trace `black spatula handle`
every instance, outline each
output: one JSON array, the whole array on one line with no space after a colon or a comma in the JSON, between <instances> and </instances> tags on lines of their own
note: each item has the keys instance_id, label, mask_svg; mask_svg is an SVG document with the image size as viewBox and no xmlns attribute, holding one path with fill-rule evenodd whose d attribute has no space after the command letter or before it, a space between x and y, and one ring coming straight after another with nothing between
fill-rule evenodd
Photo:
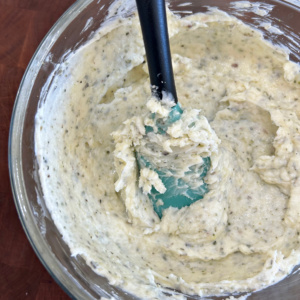
<instances>
[{"instance_id":1,"label":"black spatula handle","mask_svg":"<svg viewBox=\"0 0 300 300\"><path fill-rule=\"evenodd\" d=\"M167 24L165 4L165 0L136 0L138 12L142 30L146 53L149 71L152 94L156 96L157 98L162 99L162 92L164 91L172 94L176 104L177 102L177 96L173 73L171 57Z\"/></svg>"}]
</instances>

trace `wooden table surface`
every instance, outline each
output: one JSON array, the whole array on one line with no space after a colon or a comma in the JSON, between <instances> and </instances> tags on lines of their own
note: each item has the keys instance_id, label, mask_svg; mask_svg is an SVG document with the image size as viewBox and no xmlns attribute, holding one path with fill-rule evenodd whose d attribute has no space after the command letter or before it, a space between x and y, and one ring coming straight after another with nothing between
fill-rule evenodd
<instances>
[{"instance_id":1,"label":"wooden table surface","mask_svg":"<svg viewBox=\"0 0 300 300\"><path fill-rule=\"evenodd\" d=\"M8 136L11 114L16 94L23 74L30 59L44 36L55 22L70 5L76 1L73 0L0 0L0 300L13 299L31 299L56 300L69 298L50 276L37 257L30 245L23 230L16 211L10 186L8 170Z\"/></svg>"}]
</instances>

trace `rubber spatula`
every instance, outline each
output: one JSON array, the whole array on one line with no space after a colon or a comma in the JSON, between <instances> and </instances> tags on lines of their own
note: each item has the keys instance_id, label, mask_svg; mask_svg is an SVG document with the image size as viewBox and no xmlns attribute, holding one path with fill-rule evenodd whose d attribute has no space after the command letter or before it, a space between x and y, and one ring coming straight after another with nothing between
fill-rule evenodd
<instances>
[{"instance_id":1,"label":"rubber spatula","mask_svg":"<svg viewBox=\"0 0 300 300\"><path fill-rule=\"evenodd\" d=\"M156 124L159 129L159 134L166 134L167 126L178 120L183 112L178 102L174 78L170 51L165 4L165 0L136 0L139 17L143 36L149 72L152 95L161 100L164 92L172 96L171 99L175 102L167 121L162 124ZM208 192L208 185L202 181L210 167L210 157L203 158L203 164L190 169L190 172L196 173L197 178L202 183L196 188L192 188L185 179L169 175L173 173L172 169L166 169L152 164L151 159L137 152L136 154L139 170L146 168L152 169L156 172L166 188L166 190L162 195L153 187L148 195L153 204L154 210L161 219L164 210L170 207L180 208L187 206L200 199ZM146 132L152 130L146 127Z\"/></svg>"}]
</instances>

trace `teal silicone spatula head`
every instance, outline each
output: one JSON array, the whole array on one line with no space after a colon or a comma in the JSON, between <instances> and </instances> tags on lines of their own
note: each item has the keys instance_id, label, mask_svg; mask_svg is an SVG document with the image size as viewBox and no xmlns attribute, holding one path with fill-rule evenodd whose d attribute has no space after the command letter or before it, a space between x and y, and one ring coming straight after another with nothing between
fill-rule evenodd
<instances>
[{"instance_id":1,"label":"teal silicone spatula head","mask_svg":"<svg viewBox=\"0 0 300 300\"><path fill-rule=\"evenodd\" d=\"M170 207L181 208L190 205L196 201L202 199L204 195L208 192L208 185L202 180L207 174L210 167L210 157L203 158L203 163L195 165L187 172L182 177L178 177L173 173L177 172L171 168L162 168L158 166L154 166L147 158L139 153L136 153L139 169L146 168L150 168L156 172L166 188L164 193L158 192L153 186L148 196L153 203L153 207L158 216L161 218L164 210ZM187 179L189 179L191 174L195 177L193 181L200 181L198 186L191 185Z\"/></svg>"},{"instance_id":2,"label":"teal silicone spatula head","mask_svg":"<svg viewBox=\"0 0 300 300\"><path fill-rule=\"evenodd\" d=\"M183 112L178 102L173 73L170 50L166 15L165 4L165 0L136 0L144 42L148 65L152 95L161 100L165 92L174 103L168 118L156 119L157 134L167 135L167 130L169 126L180 119ZM166 189L163 193L158 192L153 186L149 195L156 213L161 218L164 210L170 207L180 208L187 206L200 199L208 192L208 186L203 180L207 173L210 167L210 158L206 157L202 158L201 162L190 166L189 170L183 173L178 171L176 165L171 164L167 166L159 164L145 154L137 152L136 154L139 170L146 168L150 169L156 172ZM146 126L146 134L153 134L153 128ZM188 180L193 178L192 183Z\"/></svg>"}]
</instances>

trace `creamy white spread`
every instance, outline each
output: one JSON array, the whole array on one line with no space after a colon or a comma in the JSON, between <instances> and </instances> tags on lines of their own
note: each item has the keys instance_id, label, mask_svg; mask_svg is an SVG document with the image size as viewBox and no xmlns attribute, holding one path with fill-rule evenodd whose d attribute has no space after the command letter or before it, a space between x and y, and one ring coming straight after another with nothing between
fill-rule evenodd
<instances>
[{"instance_id":1,"label":"creamy white spread","mask_svg":"<svg viewBox=\"0 0 300 300\"><path fill-rule=\"evenodd\" d=\"M288 60L286 54L264 41L260 33L222 12L215 11L204 14L192 15L181 19L169 13L172 57L179 102L186 113L179 122L172 125L166 139L162 143L164 150L170 153L177 147L187 149L196 142L205 146L196 149L194 159L201 159L201 150L206 151L212 158L212 167L205 180L210 189L204 198L183 209L168 208L160 221L146 196L153 185L163 193L164 187L153 171L144 168L139 179L132 147L142 142L146 124L156 126L146 116L149 110L163 115L165 107L150 99L150 87L142 39L137 16L117 20L101 30L92 41L68 57L54 77L46 101L40 105L36 116L35 149L39 165L39 174L46 203L56 225L74 256L81 255L95 272L107 277L110 282L144 299L166 299L173 289L187 294L208 295L254 291L275 283L285 277L300 261L299 233L300 229L300 161L299 157L300 135L299 67ZM196 118L198 123L196 132L187 119ZM190 159L189 155L182 153L186 160Z\"/></svg>"}]
</instances>

